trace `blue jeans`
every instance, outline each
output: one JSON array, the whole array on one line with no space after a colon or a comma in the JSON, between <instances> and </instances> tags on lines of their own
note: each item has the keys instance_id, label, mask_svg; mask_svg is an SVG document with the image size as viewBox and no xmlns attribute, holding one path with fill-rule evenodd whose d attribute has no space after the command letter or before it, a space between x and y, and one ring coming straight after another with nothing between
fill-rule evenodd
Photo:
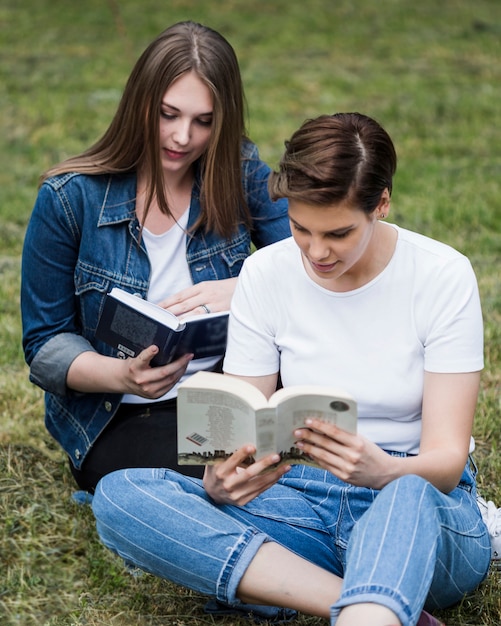
<instances>
[{"instance_id":1,"label":"blue jeans","mask_svg":"<svg viewBox=\"0 0 501 626\"><path fill-rule=\"evenodd\" d=\"M468 464L460 485L446 496L420 477L409 475L396 480L380 491L348 485L324 470L297 465L275 485L245 506L215 505L203 488L200 480L161 469L135 469L121 470L105 476L97 486L92 504L102 542L131 564L181 585L211 596L226 604L242 607L236 595L241 578L263 542L274 541L344 579L341 596L331 609L332 625L342 607L361 602L373 602L387 607L395 612L404 626L415 624L424 606L430 609L452 605L477 586L487 574L490 561L490 538L475 501L475 478Z\"/></svg>"}]
</instances>

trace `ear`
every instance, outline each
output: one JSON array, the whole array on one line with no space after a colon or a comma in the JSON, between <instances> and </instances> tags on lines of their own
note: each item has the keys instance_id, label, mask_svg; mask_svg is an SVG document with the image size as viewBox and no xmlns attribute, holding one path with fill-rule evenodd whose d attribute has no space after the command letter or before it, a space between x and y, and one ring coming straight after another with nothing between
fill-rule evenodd
<instances>
[{"instance_id":1,"label":"ear","mask_svg":"<svg viewBox=\"0 0 501 626\"><path fill-rule=\"evenodd\" d=\"M390 201L390 193L388 188L385 188L382 193L380 200L375 210L375 214L378 219L383 219L389 216L391 206Z\"/></svg>"}]
</instances>

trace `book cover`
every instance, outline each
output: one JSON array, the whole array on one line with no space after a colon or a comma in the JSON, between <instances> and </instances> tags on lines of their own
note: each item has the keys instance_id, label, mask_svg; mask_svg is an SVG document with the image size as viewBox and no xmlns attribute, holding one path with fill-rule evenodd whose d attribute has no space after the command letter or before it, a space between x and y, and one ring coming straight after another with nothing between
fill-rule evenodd
<instances>
[{"instance_id":1,"label":"book cover","mask_svg":"<svg viewBox=\"0 0 501 626\"><path fill-rule=\"evenodd\" d=\"M223 355L226 347L228 324L228 312L213 313L180 319L167 310L118 288L114 288L106 297L102 313L96 331L96 337L116 349L122 358L137 356L142 350L151 345L158 346L159 352L152 361L153 366L165 365L187 353L193 353L195 359Z\"/></svg>"}]
</instances>

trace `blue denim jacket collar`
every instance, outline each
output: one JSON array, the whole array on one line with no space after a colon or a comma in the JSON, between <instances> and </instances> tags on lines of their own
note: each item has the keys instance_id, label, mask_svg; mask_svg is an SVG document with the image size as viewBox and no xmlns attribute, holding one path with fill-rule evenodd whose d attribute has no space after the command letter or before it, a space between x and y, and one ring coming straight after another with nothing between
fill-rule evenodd
<instances>
[{"instance_id":1,"label":"blue denim jacket collar","mask_svg":"<svg viewBox=\"0 0 501 626\"><path fill-rule=\"evenodd\" d=\"M112 225L127 221L137 220L135 211L136 185L137 180L135 174L125 177L121 177L120 181L114 178L108 179L108 186L103 205L97 221L97 226L99 227Z\"/></svg>"}]
</instances>

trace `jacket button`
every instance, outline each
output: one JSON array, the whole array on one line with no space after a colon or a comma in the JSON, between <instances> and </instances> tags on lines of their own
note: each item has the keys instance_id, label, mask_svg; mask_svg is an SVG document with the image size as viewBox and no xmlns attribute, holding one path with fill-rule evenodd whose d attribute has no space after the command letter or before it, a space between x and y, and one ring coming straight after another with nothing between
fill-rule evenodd
<instances>
[{"instance_id":1,"label":"jacket button","mask_svg":"<svg viewBox=\"0 0 501 626\"><path fill-rule=\"evenodd\" d=\"M81 457L81 453L79 449L76 449L74 454L76 459L80 459Z\"/></svg>"},{"instance_id":2,"label":"jacket button","mask_svg":"<svg viewBox=\"0 0 501 626\"><path fill-rule=\"evenodd\" d=\"M104 403L104 407L107 412L110 412L112 409L112 403L109 401L107 401Z\"/></svg>"}]
</instances>

